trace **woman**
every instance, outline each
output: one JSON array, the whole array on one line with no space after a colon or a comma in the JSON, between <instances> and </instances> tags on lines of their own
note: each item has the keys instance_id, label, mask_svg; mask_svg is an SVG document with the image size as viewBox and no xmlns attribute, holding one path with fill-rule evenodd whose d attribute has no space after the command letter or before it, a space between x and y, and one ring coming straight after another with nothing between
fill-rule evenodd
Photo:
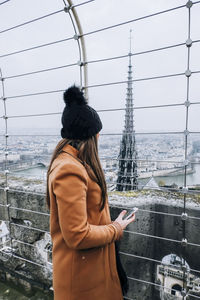
<instances>
[{"instance_id":1,"label":"woman","mask_svg":"<svg viewBox=\"0 0 200 300\"><path fill-rule=\"evenodd\" d=\"M116 267L115 246L115 241L120 239L124 228L135 219L134 215L128 220L122 219L126 212L123 210L115 221L111 222L108 204L107 192L105 179L98 156L98 141L99 133L102 128L102 123L96 111L88 105L82 93L78 87L74 86L65 91L64 96L65 106L62 117L62 124L61 135L63 139L59 142L54 152L49 168L47 176L47 203L50 210L50 230L53 246L52 256L53 268L53 278L54 300L123 300L121 287Z\"/></svg>"}]
</instances>

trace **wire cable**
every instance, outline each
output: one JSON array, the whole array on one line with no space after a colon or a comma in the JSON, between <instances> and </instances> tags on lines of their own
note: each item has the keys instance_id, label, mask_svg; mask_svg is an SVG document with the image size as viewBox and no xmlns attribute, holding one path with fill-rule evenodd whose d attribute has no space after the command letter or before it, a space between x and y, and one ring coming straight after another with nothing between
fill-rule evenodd
<instances>
[{"instance_id":1,"label":"wire cable","mask_svg":"<svg viewBox=\"0 0 200 300\"><path fill-rule=\"evenodd\" d=\"M64 90L66 89L61 89L59 90L47 91L34 93L19 95L11 96L7 96L6 99L11 99L25 97L35 96L47 94L58 93L66 91Z\"/></svg>"},{"instance_id":2,"label":"wire cable","mask_svg":"<svg viewBox=\"0 0 200 300\"><path fill-rule=\"evenodd\" d=\"M171 74L156 76L148 77L144 78L140 78L127 81L128 80L124 81L121 81L105 83L96 84L90 85L86 87L83 88L93 88L105 86L116 85L133 82L148 81L150 80L161 79L174 77L181 76L185 75L185 73L174 73L176 74Z\"/></svg>"},{"instance_id":3,"label":"wire cable","mask_svg":"<svg viewBox=\"0 0 200 300\"><path fill-rule=\"evenodd\" d=\"M139 184L139 190L145 188L145 186L147 190L159 192L165 192L167 193L176 192L180 194L191 194L191 195L195 194L199 194L200 193L200 189L199 191L195 190L195 191L188 189L183 189L182 187L178 188L170 187L172 186L166 187L159 186L157 187L146 186L146 184ZM111 181L107 181L107 184L116 185L116 184L124 186L138 187L138 185L136 185L129 183L121 183L114 181L116 182ZM137 190L132 190L133 192ZM134 176L130 176L128 177L133 177ZM127 177L129 176L125 176Z\"/></svg>"},{"instance_id":4,"label":"wire cable","mask_svg":"<svg viewBox=\"0 0 200 300\"><path fill-rule=\"evenodd\" d=\"M144 78L142 78L131 80L131 82L136 82L153 80L169 78L173 77L182 76L186 74L184 73L174 73L176 74L172 74L156 76ZM11 99L24 97L33 96L43 95L45 94L56 93L65 91L65 89L59 89L61 90L46 91L34 93L17 95L9 96L5 97L8 99ZM128 83L127 79L126 81L121 81L105 83L96 84L84 87L84 89L101 87L104 86L116 85Z\"/></svg>"},{"instance_id":5,"label":"wire cable","mask_svg":"<svg viewBox=\"0 0 200 300\"><path fill-rule=\"evenodd\" d=\"M189 292L187 295L194 298L200 299L200 296L190 294Z\"/></svg>"},{"instance_id":6,"label":"wire cable","mask_svg":"<svg viewBox=\"0 0 200 300\"><path fill-rule=\"evenodd\" d=\"M177 135L184 134L184 132L182 131L166 131L150 132L145 131L143 132L136 132L133 134L138 135L166 135L170 134L174 135L179 134ZM101 136L120 136L124 134L124 133L101 133ZM132 133L126 132L125 133L127 135L132 135ZM196 133L198 132L193 132ZM192 133L191 131L190 133Z\"/></svg>"},{"instance_id":7,"label":"wire cable","mask_svg":"<svg viewBox=\"0 0 200 300\"><path fill-rule=\"evenodd\" d=\"M147 159L137 158L127 159L119 158L115 156L101 156L100 154L100 160L115 161L123 160L130 161L146 162L147 164L147 165L154 162L165 163L167 162L168 163L179 165L179 164L183 165L185 161L183 160L170 160L151 158L153 159L145 158ZM50 160L52 154L51 153L47 154L32 154L28 153L26 154L27 158L29 156L35 161L37 158L39 164L42 157L46 158L49 163L49 159ZM23 161L20 161L16 163L8 163L8 166L11 167L15 167L19 165L24 165ZM188 160L188 163L193 164L200 164L200 161L198 161Z\"/></svg>"},{"instance_id":8,"label":"wire cable","mask_svg":"<svg viewBox=\"0 0 200 300\"><path fill-rule=\"evenodd\" d=\"M161 261L154 259L142 256L129 253L127 253L122 251L118 252L122 255L128 256L134 258L142 259L144 260L151 261L151 262L160 264L164 266L169 266L174 267L174 265L168 263L164 263ZM196 273L200 273L200 271L195 269L191 269L189 270Z\"/></svg>"},{"instance_id":9,"label":"wire cable","mask_svg":"<svg viewBox=\"0 0 200 300\"><path fill-rule=\"evenodd\" d=\"M44 268L48 269L50 268L46 266L35 262L24 258L20 256L13 254L12 253L12 257L16 258L29 263L39 266ZM4 253L4 254L9 256L10 258L11 254L8 253L3 250L0 250L0 252ZM51 266L52 264L48 262L46 263L49 264Z\"/></svg>"},{"instance_id":10,"label":"wire cable","mask_svg":"<svg viewBox=\"0 0 200 300\"><path fill-rule=\"evenodd\" d=\"M126 58L130 56L136 56L151 53L159 51L166 50L168 49L177 47L185 45L185 43L180 43L178 44L170 45L157 48L146 50L144 51L136 52L129 54L117 56L115 56L108 58L102 58L89 61L87 61L87 64L90 64L102 62L115 60L120 59ZM193 43L195 42L199 42L199 40L197 41L193 41Z\"/></svg>"},{"instance_id":11,"label":"wire cable","mask_svg":"<svg viewBox=\"0 0 200 300\"><path fill-rule=\"evenodd\" d=\"M124 230L125 233L128 233L141 236L145 236L145 237L157 239L167 241L178 243L182 244L182 241L172 239L163 237L156 236L134 231ZM20 224L15 223L8 221L10 224L10 225L17 226L31 230L41 231L40 232L51 234L49 233L51 232L43 230L33 227ZM188 242L187 244L193 246L200 247L200 245L198 244ZM3 221L5 220L0 220Z\"/></svg>"},{"instance_id":12,"label":"wire cable","mask_svg":"<svg viewBox=\"0 0 200 300\"><path fill-rule=\"evenodd\" d=\"M141 259L146 260L151 262L160 264L164 266L169 266L174 267L174 265L170 264L166 264L161 261L154 259L142 256L136 255L129 253L125 253L127 252L119 251L120 255L122 255L129 256L129 257ZM33 247L37 249L38 249L38 247L32 244L19 240L13 239L13 241L29 246ZM191 272L200 273L200 271L195 269L190 269ZM50 250L43 248L42 251L52 253L52 250ZM7 240L6 243L8 242Z\"/></svg>"},{"instance_id":13,"label":"wire cable","mask_svg":"<svg viewBox=\"0 0 200 300\"><path fill-rule=\"evenodd\" d=\"M200 1L195 1L194 0L193 5L198 4L200 3Z\"/></svg>"},{"instance_id":14,"label":"wire cable","mask_svg":"<svg viewBox=\"0 0 200 300\"><path fill-rule=\"evenodd\" d=\"M174 192L176 192L180 194L191 194L191 195L195 194L199 194L200 192L199 190L194 190L190 189L184 190L186 189L182 189L182 187L178 188L170 187L172 186L166 187L159 186L157 187L149 187L148 185L147 189L152 191L163 192L169 193ZM107 181L107 184L116 185L114 184L130 186L134 187L133 186L135 185L128 183L120 183L113 181ZM9 174L17 176L18 178L18 174L16 174L16 172L9 171L8 176ZM139 184L140 189L146 187L146 184ZM27 175L26 176L34 177L35 176L25 174ZM0 171L0 174L4 174L4 172ZM19 174L20 177L23 177L23 175ZM131 178L134 176L128 176ZM148 179L147 177L146 179Z\"/></svg>"},{"instance_id":15,"label":"wire cable","mask_svg":"<svg viewBox=\"0 0 200 300\"><path fill-rule=\"evenodd\" d=\"M85 36L98 33L104 31L128 24L139 21L152 17L160 15L166 13L171 12L175 10L180 9L185 7L185 5L181 5L170 9L165 10L155 13L151 14L141 17L133 19L123 22L112 25L105 27L92 31L89 32L84 34L84 36Z\"/></svg>"},{"instance_id":16,"label":"wire cable","mask_svg":"<svg viewBox=\"0 0 200 300\"><path fill-rule=\"evenodd\" d=\"M160 108L173 107L179 106L183 106L186 104L184 103L175 103L173 104L165 104L161 105L143 106L133 107L133 110L142 109ZM55 115L60 115L63 113L61 112L48 112L50 113L35 114L17 115L11 116L7 116L7 118L13 118L30 117L40 116ZM97 112L108 112L123 111L127 109L125 108L119 108L115 109L107 109L97 110ZM4 116L1 116L0 118L4 118Z\"/></svg>"},{"instance_id":17,"label":"wire cable","mask_svg":"<svg viewBox=\"0 0 200 300\"><path fill-rule=\"evenodd\" d=\"M153 235L146 234L139 232L132 231L126 230L123 231L126 233L128 233L136 235L143 236L151 238L156 239L167 241L181 244L183 242L179 240L170 239L170 238L161 237ZM197 244L188 242L187 245L193 246L200 247L200 244Z\"/></svg>"},{"instance_id":18,"label":"wire cable","mask_svg":"<svg viewBox=\"0 0 200 300\"><path fill-rule=\"evenodd\" d=\"M32 244L24 242L25 241L21 241L19 240L13 239L13 241L24 245L30 246L34 248L38 249L38 247ZM44 248L40 249L40 250L45 252L52 253L52 251Z\"/></svg>"},{"instance_id":19,"label":"wire cable","mask_svg":"<svg viewBox=\"0 0 200 300\"><path fill-rule=\"evenodd\" d=\"M20 27L24 26L29 24L43 19L48 17L52 16L61 12L63 12L63 9L59 10L58 10L48 14L42 16L31 20L20 24L14 26L0 31L0 34L7 32Z\"/></svg>"},{"instance_id":20,"label":"wire cable","mask_svg":"<svg viewBox=\"0 0 200 300\"><path fill-rule=\"evenodd\" d=\"M10 1L11 0L6 0L2 2L1 1L0 5L6 4L6 3Z\"/></svg>"},{"instance_id":21,"label":"wire cable","mask_svg":"<svg viewBox=\"0 0 200 300\"><path fill-rule=\"evenodd\" d=\"M167 286L162 286L162 285L147 281L136 278L130 277L127 278L130 280L135 281L146 284L152 285L156 287L163 288L161 289L168 290L171 294L171 291L177 292L177 290L171 288L165 287ZM194 295L188 294L187 295L193 296L195 298L200 298L200 297Z\"/></svg>"},{"instance_id":22,"label":"wire cable","mask_svg":"<svg viewBox=\"0 0 200 300\"><path fill-rule=\"evenodd\" d=\"M139 208L138 211L141 212L150 213L158 215L165 215L171 217L175 217L182 218L182 215L165 212L158 211ZM12 206L10 206L10 209L13 209L26 212L38 214L47 216L51 216L49 215L51 214L42 212L31 210L26 209ZM34 195L37 195L45 197L45 193L39 193L29 192L21 190L12 190L21 194L22 193ZM109 203L109 206L113 208L123 209L125 210L129 209L129 206L118 206L111 203ZM187 215L188 219L200 220L200 217L194 217L196 216ZM3 207L7 207L7 205L5 204L0 203L0 206ZM129 197L130 199L134 199L133 197ZM130 209L132 206L131 204Z\"/></svg>"},{"instance_id":23,"label":"wire cable","mask_svg":"<svg viewBox=\"0 0 200 300\"><path fill-rule=\"evenodd\" d=\"M3 33L10 31L15 29L29 24L43 19L47 18L56 14L58 14L62 12L64 12L64 10L62 9L55 11L51 13L41 16L42 17L35 18L31 20L14 26L3 30L1 32L0 30L0 34ZM85 2L74 5L73 4L71 8L73 8L81 6L87 4L87 3L95 1L96 0L92 0L88 1L85 1ZM0 5L9 1L11 0L7 0L2 3L0 3Z\"/></svg>"},{"instance_id":24,"label":"wire cable","mask_svg":"<svg viewBox=\"0 0 200 300\"><path fill-rule=\"evenodd\" d=\"M159 108L172 107L178 106L182 106L186 104L183 101L182 103L178 103L166 104L156 105L140 106L135 106L131 109L135 110L140 109ZM120 111L124 111L127 109L125 108L118 108L112 109L112 108L110 109L105 109L97 110L97 112L103 112ZM196 102L194 103L190 103L193 104L200 104L200 103Z\"/></svg>"},{"instance_id":25,"label":"wire cable","mask_svg":"<svg viewBox=\"0 0 200 300\"><path fill-rule=\"evenodd\" d=\"M55 137L60 138L60 134L40 134L34 133L36 134L9 134L10 137ZM163 131L159 132L135 132L135 135L158 135L156 134L162 135L169 134L176 135L176 134L180 135L184 134L184 131L168 131L166 132ZM101 133L102 136L119 136L123 135L123 133ZM188 134L199 134L200 132L196 131L197 132L189 131ZM0 137L4 137L5 136L4 134L0 134ZM127 132L126 135L132 134Z\"/></svg>"},{"instance_id":26,"label":"wire cable","mask_svg":"<svg viewBox=\"0 0 200 300\"><path fill-rule=\"evenodd\" d=\"M77 63L71 63L73 64L68 64L60 66L49 68L38 70L30 72L20 74L12 75L5 77L4 76L5 81L6 79L10 79L17 78L30 75L34 75L40 73L51 71L52 71L56 70L70 67L77 66Z\"/></svg>"},{"instance_id":27,"label":"wire cable","mask_svg":"<svg viewBox=\"0 0 200 300\"><path fill-rule=\"evenodd\" d=\"M10 209L13 209L25 212L38 214L40 215L47 216L51 216L49 215L51 214L42 212L30 210L28 209L26 209L22 208L24 209L21 208L10 206Z\"/></svg>"},{"instance_id":28,"label":"wire cable","mask_svg":"<svg viewBox=\"0 0 200 300\"><path fill-rule=\"evenodd\" d=\"M56 70L60 69L77 65L77 63L72 63L74 64L63 65L65 66L60 66L38 70L20 74L6 76L4 79L9 79L16 78L24 76L32 75L48 71ZM150 53L168 49L177 47L181 46L185 46L185 43L181 43L177 44L171 45L161 47L139 52L133 53L131 53L131 56L136 56ZM84 62L86 64L90 64L102 62L115 60L119 59L126 58L130 55L128 54L125 55L117 56L107 58L103 58ZM200 40L196 40L192 42L195 43L196 43L200 42ZM195 71L192 73L199 73L200 71Z\"/></svg>"},{"instance_id":29,"label":"wire cable","mask_svg":"<svg viewBox=\"0 0 200 300\"><path fill-rule=\"evenodd\" d=\"M64 42L71 40L75 39L73 38L75 37L70 37L68 38L67 38L51 42L42 44L28 48L23 49L21 50L15 51L8 53L0 55L0 58L2 58L17 54L23 53L28 51L37 49L48 46L53 45Z\"/></svg>"},{"instance_id":30,"label":"wire cable","mask_svg":"<svg viewBox=\"0 0 200 300\"><path fill-rule=\"evenodd\" d=\"M138 207L138 212L141 212L139 211L143 212L156 214L161 215L163 215L175 217L181 217L182 215L167 213L158 211L150 210L139 208ZM129 209L129 206L117 206L113 204L109 204L109 206L113 208L117 208L126 210ZM131 203L130 208L132 208L132 204Z\"/></svg>"},{"instance_id":31,"label":"wire cable","mask_svg":"<svg viewBox=\"0 0 200 300\"><path fill-rule=\"evenodd\" d=\"M45 193L41 193L32 191L26 192L28 191L21 190L10 188L9 187L9 191L14 192L22 193L35 195L40 196L45 196Z\"/></svg>"},{"instance_id":32,"label":"wire cable","mask_svg":"<svg viewBox=\"0 0 200 300\"><path fill-rule=\"evenodd\" d=\"M181 6L176 7L158 12L153 14L148 15L127 21L119 23L109 26L105 27L92 31L80 35L80 37L86 36L104 31L128 24L145 19L151 17L170 12L185 7L185 5L181 5ZM68 38L51 42L44 44L28 48L20 50L5 54L1 55L0 54L0 58L6 57L12 55L22 53L28 51L37 49L43 47L48 46L59 43L74 39L74 37L68 37Z\"/></svg>"},{"instance_id":33,"label":"wire cable","mask_svg":"<svg viewBox=\"0 0 200 300\"><path fill-rule=\"evenodd\" d=\"M11 222L8 223L12 224L10 225L17 226L31 230L39 231L40 232L50 234L50 232L48 231L42 230L38 228L33 227L24 225Z\"/></svg>"},{"instance_id":34,"label":"wire cable","mask_svg":"<svg viewBox=\"0 0 200 300\"><path fill-rule=\"evenodd\" d=\"M166 263L166 264L161 261L154 259L142 256L129 253L127 253L122 251L118 252L122 255L123 255L136 258L145 260L160 264L161 264L165 266L170 266L174 267L174 265ZM33 247L38 249L38 247L32 244L19 240L13 239L13 241L15 241L19 243ZM200 273L200 271L195 269L191 269L189 270L196 273ZM52 250L44 249L44 248L41 250L47 252L52 253ZM2 243L5 244L5 243L6 242ZM7 240L6 243L8 242Z\"/></svg>"},{"instance_id":35,"label":"wire cable","mask_svg":"<svg viewBox=\"0 0 200 300\"><path fill-rule=\"evenodd\" d=\"M50 216L50 214L49 213L45 213L37 211L27 209L16 207L11 206L8 208L13 209L25 212L33 213L46 216ZM7 207L7 205L3 204L0 203L0 206L3 207ZM31 192L30 194L32 194Z\"/></svg>"},{"instance_id":36,"label":"wire cable","mask_svg":"<svg viewBox=\"0 0 200 300\"><path fill-rule=\"evenodd\" d=\"M80 6L96 1L94 0L90 0L77 4L75 4L70 7L71 9L76 7L80 7Z\"/></svg>"},{"instance_id":37,"label":"wire cable","mask_svg":"<svg viewBox=\"0 0 200 300\"><path fill-rule=\"evenodd\" d=\"M37 117L46 116L59 115L62 113L58 112L52 112L50 113L45 113L37 114L23 115L18 115L8 116L9 120L11 118L22 118L29 117L27 118L32 117Z\"/></svg>"}]
</instances>

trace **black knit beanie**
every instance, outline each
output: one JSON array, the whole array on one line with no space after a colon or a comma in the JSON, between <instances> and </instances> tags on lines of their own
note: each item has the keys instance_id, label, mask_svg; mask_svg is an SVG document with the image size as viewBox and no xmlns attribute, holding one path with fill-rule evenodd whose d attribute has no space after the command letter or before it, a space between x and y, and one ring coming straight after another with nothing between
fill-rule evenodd
<instances>
[{"instance_id":1,"label":"black knit beanie","mask_svg":"<svg viewBox=\"0 0 200 300\"><path fill-rule=\"evenodd\" d=\"M87 139L97 134L102 128L102 123L98 114L93 108L88 105L83 93L79 88L74 85L66 90L63 95L63 98L66 105L63 111L62 117L61 119L63 127L61 130L61 134L62 138L74 139L83 140Z\"/></svg>"}]
</instances>

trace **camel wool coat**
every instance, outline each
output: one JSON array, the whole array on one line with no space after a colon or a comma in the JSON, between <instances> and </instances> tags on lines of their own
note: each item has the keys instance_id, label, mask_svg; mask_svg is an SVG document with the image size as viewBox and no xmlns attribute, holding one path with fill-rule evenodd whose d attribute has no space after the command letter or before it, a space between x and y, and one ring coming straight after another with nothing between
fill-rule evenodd
<instances>
[{"instance_id":1,"label":"camel wool coat","mask_svg":"<svg viewBox=\"0 0 200 300\"><path fill-rule=\"evenodd\" d=\"M50 210L50 232L53 246L52 253L54 300L123 300L121 287L117 271L116 265L115 246L114 241L120 238L123 231L119 223L111 221L109 209L107 200L103 211L99 210L99 204L101 200L101 190L98 184L91 180L84 166L77 157L78 150L70 145L65 145L62 152L54 161L51 168L49 178Z\"/></svg>"}]
</instances>

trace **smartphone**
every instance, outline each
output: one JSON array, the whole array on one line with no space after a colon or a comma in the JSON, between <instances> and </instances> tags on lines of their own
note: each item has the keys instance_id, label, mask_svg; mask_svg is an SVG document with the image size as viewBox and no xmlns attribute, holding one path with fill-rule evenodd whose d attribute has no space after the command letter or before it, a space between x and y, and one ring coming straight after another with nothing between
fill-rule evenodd
<instances>
[{"instance_id":1,"label":"smartphone","mask_svg":"<svg viewBox=\"0 0 200 300\"><path fill-rule=\"evenodd\" d=\"M130 214L129 212L127 216L125 216L125 219L128 219L133 216L133 214L137 212L138 210L138 208L137 207L133 207L135 208L131 209Z\"/></svg>"}]
</instances>

